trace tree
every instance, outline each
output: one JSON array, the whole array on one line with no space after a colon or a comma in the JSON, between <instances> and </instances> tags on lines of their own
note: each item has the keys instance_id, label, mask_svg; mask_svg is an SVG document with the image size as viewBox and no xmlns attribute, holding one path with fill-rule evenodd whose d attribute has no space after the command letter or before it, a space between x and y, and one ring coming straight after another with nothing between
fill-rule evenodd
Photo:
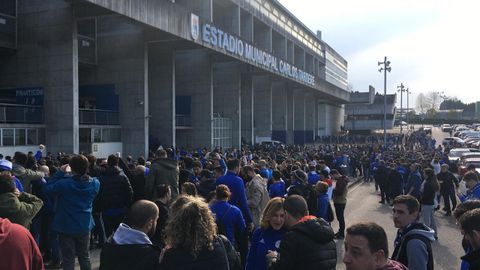
<instances>
[{"instance_id":1,"label":"tree","mask_svg":"<svg viewBox=\"0 0 480 270\"><path fill-rule=\"evenodd\" d=\"M427 101L425 95L422 93L421 93L417 96L416 103L416 108L421 114L425 114L428 108Z\"/></svg>"},{"instance_id":2,"label":"tree","mask_svg":"<svg viewBox=\"0 0 480 270\"><path fill-rule=\"evenodd\" d=\"M417 96L416 106L420 113L425 114L429 110L435 111L435 112L439 109L441 101L442 101L443 97L441 93L436 91L432 91L425 94L421 93Z\"/></svg>"}]
</instances>

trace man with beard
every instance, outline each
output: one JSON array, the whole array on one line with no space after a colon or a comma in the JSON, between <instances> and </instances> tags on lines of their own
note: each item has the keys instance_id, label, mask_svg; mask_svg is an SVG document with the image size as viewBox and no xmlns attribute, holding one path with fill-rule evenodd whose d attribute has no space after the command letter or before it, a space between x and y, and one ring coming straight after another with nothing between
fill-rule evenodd
<instances>
[{"instance_id":1,"label":"man with beard","mask_svg":"<svg viewBox=\"0 0 480 270\"><path fill-rule=\"evenodd\" d=\"M154 235L159 215L159 209L155 203L145 200L141 200L134 203L129 210L125 218L124 223L121 223L116 231L103 247L100 258L100 269L105 270L112 269L143 269L158 269L161 249L153 245L149 237Z\"/></svg>"}]
</instances>

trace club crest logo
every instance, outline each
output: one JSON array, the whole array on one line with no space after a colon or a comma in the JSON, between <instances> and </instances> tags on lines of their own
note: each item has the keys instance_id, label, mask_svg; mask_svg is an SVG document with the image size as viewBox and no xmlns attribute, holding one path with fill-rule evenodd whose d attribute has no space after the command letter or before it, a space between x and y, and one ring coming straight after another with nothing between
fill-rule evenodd
<instances>
[{"instance_id":1,"label":"club crest logo","mask_svg":"<svg viewBox=\"0 0 480 270\"><path fill-rule=\"evenodd\" d=\"M191 37L196 41L199 37L199 17L196 15L192 13L191 16Z\"/></svg>"}]
</instances>

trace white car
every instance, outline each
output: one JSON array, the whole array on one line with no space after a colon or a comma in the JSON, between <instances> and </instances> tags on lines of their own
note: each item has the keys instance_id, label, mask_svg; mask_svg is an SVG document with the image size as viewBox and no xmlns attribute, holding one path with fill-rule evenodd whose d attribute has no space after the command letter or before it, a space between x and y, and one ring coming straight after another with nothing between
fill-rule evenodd
<instances>
[{"instance_id":1,"label":"white car","mask_svg":"<svg viewBox=\"0 0 480 270\"><path fill-rule=\"evenodd\" d=\"M441 127L442 132L449 132L453 130L453 127L451 125L447 124L442 124Z\"/></svg>"},{"instance_id":2,"label":"white car","mask_svg":"<svg viewBox=\"0 0 480 270\"><path fill-rule=\"evenodd\" d=\"M457 162L464 153L467 153L472 151L468 148L456 148L449 151L448 157L450 162Z\"/></svg>"}]
</instances>

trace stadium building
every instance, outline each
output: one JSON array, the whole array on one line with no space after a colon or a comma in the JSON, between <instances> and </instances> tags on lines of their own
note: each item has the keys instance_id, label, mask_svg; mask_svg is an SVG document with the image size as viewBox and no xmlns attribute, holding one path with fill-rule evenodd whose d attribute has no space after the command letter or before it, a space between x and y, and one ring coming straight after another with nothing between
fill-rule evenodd
<instances>
[{"instance_id":1,"label":"stadium building","mask_svg":"<svg viewBox=\"0 0 480 270\"><path fill-rule=\"evenodd\" d=\"M245 143L254 143L267 138L288 143L303 144L313 142L315 137L332 134L340 130L344 120L344 104L351 98L347 88L347 62L331 47L322 40L320 32L314 33L276 0L44 0L40 1L2 0L0 4L0 153L11 154L15 151L35 151L38 143L45 143L49 152L92 153L100 156L117 151L135 156L148 154L149 148L170 145L181 147L238 147Z\"/></svg>"}]
</instances>

